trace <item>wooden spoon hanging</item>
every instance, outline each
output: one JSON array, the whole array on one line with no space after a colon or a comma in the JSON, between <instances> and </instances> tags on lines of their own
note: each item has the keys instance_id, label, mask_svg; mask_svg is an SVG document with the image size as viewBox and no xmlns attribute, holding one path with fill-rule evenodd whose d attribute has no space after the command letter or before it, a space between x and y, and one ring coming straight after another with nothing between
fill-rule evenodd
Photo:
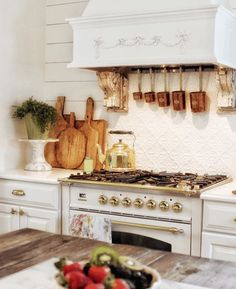
<instances>
[{"instance_id":1,"label":"wooden spoon hanging","mask_svg":"<svg viewBox=\"0 0 236 289\"><path fill-rule=\"evenodd\" d=\"M62 131L63 131L68 127L68 123L67 122L64 118L63 115L65 99L65 96L58 96L57 99L56 103L57 119L55 124L51 129L49 133L49 138L58 138L58 137ZM50 163L52 167L60 167L60 166L56 158L56 144L54 143L48 143L47 145L46 143L44 154L45 152L45 157L48 163Z\"/></svg>"},{"instance_id":2,"label":"wooden spoon hanging","mask_svg":"<svg viewBox=\"0 0 236 289\"><path fill-rule=\"evenodd\" d=\"M74 128L75 122L75 115L72 111L70 114L70 127L65 130L60 134L59 138L59 142L56 146L56 154L57 160L61 166L62 167L66 169L74 169L79 167L83 161L85 157L86 147L86 139L83 133Z\"/></svg>"}]
</instances>

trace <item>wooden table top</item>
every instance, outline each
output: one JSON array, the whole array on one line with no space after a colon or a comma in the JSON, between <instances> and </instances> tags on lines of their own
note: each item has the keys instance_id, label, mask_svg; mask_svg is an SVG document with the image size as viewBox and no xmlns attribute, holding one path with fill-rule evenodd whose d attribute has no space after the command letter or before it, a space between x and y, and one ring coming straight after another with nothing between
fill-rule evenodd
<instances>
[{"instance_id":1,"label":"wooden table top","mask_svg":"<svg viewBox=\"0 0 236 289\"><path fill-rule=\"evenodd\" d=\"M53 257L67 256L73 260L78 260L87 258L91 250L95 247L102 244L102 242L68 236L63 236L35 230L29 229L22 229L22 230L0 235L0 277L3 277ZM124 245L113 245L123 255L128 255L137 259L141 262L157 270L163 278L195 285L212 288L227 289L236 289L236 263L217 261L166 252L144 248Z\"/></svg>"}]
</instances>

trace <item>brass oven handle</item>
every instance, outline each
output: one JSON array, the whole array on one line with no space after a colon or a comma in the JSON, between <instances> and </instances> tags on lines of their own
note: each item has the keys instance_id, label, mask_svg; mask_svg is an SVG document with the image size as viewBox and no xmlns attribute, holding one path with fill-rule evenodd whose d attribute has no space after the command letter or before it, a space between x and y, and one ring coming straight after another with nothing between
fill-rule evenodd
<instances>
[{"instance_id":1,"label":"brass oven handle","mask_svg":"<svg viewBox=\"0 0 236 289\"><path fill-rule=\"evenodd\" d=\"M25 196L25 192L22 190L18 189L14 189L12 192L12 195L17 196Z\"/></svg>"},{"instance_id":2,"label":"brass oven handle","mask_svg":"<svg viewBox=\"0 0 236 289\"><path fill-rule=\"evenodd\" d=\"M112 224L114 224L128 226L139 228L151 229L152 230L163 231L173 233L184 233L184 231L185 230L174 227L159 226L147 225L140 224L136 223L132 223L120 221L113 221L112 219Z\"/></svg>"}]
</instances>

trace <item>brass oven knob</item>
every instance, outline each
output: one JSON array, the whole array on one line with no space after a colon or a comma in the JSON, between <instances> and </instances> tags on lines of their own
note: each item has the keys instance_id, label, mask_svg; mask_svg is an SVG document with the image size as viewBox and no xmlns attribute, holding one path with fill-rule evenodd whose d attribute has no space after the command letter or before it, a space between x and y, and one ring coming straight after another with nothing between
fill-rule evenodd
<instances>
[{"instance_id":1,"label":"brass oven knob","mask_svg":"<svg viewBox=\"0 0 236 289\"><path fill-rule=\"evenodd\" d=\"M113 206L118 206L119 204L119 199L117 197L113 196L110 198L110 204Z\"/></svg>"},{"instance_id":2,"label":"brass oven knob","mask_svg":"<svg viewBox=\"0 0 236 289\"><path fill-rule=\"evenodd\" d=\"M130 207L132 203L131 199L127 197L122 200L122 205L125 207Z\"/></svg>"},{"instance_id":3,"label":"brass oven knob","mask_svg":"<svg viewBox=\"0 0 236 289\"><path fill-rule=\"evenodd\" d=\"M155 201L151 199L149 200L148 200L146 204L148 209L155 209L156 207L156 201Z\"/></svg>"},{"instance_id":4,"label":"brass oven knob","mask_svg":"<svg viewBox=\"0 0 236 289\"><path fill-rule=\"evenodd\" d=\"M144 204L143 200L139 198L135 199L133 203L136 208L142 208Z\"/></svg>"},{"instance_id":5,"label":"brass oven knob","mask_svg":"<svg viewBox=\"0 0 236 289\"><path fill-rule=\"evenodd\" d=\"M107 203L108 199L105 195L100 195L98 200L99 204L104 205Z\"/></svg>"},{"instance_id":6,"label":"brass oven knob","mask_svg":"<svg viewBox=\"0 0 236 289\"><path fill-rule=\"evenodd\" d=\"M165 201L161 201L159 204L160 209L163 211L167 211L169 209L169 205L168 202Z\"/></svg>"},{"instance_id":7,"label":"brass oven knob","mask_svg":"<svg viewBox=\"0 0 236 289\"><path fill-rule=\"evenodd\" d=\"M176 202L172 205L172 210L177 213L180 213L182 211L183 207L183 205L181 203L177 202Z\"/></svg>"}]
</instances>

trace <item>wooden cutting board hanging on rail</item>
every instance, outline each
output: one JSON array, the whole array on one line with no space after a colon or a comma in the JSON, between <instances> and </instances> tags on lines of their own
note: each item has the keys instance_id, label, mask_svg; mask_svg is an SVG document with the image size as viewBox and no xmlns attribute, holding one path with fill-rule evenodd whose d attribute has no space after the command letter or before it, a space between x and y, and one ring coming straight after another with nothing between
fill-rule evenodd
<instances>
[{"instance_id":1,"label":"wooden cutting board hanging on rail","mask_svg":"<svg viewBox=\"0 0 236 289\"><path fill-rule=\"evenodd\" d=\"M51 129L49 133L49 138L58 138L61 132L65 130L69 125L67 121L65 119L63 115L65 100L65 96L58 96L57 99L56 103L57 119L55 124ZM56 143L50 143L46 144L44 153L47 161L53 167L61 167L56 158Z\"/></svg>"},{"instance_id":2,"label":"wooden cutting board hanging on rail","mask_svg":"<svg viewBox=\"0 0 236 289\"><path fill-rule=\"evenodd\" d=\"M56 145L56 157L58 162L62 168L69 169L75 169L79 167L82 163L85 157L86 151L86 139L85 135L74 127L75 123L75 115L72 111L70 114L70 126L61 133L59 137L59 141Z\"/></svg>"}]
</instances>

